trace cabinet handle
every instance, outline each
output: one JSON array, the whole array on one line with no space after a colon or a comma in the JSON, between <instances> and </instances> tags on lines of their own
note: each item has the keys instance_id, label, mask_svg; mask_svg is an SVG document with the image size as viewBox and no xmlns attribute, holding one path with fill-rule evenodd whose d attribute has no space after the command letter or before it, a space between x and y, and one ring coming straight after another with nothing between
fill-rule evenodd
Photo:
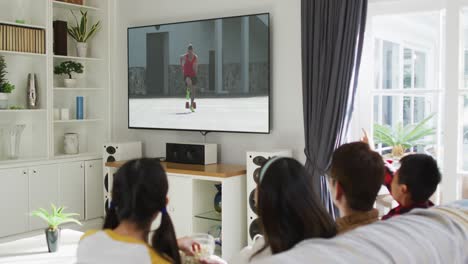
<instances>
[{"instance_id":1,"label":"cabinet handle","mask_svg":"<svg viewBox=\"0 0 468 264\"><path fill-rule=\"evenodd\" d=\"M25 171L23 171L23 174L26 175L28 173Z\"/></svg>"},{"instance_id":2,"label":"cabinet handle","mask_svg":"<svg viewBox=\"0 0 468 264\"><path fill-rule=\"evenodd\" d=\"M35 170L33 170L33 173L36 174L38 172Z\"/></svg>"}]
</instances>

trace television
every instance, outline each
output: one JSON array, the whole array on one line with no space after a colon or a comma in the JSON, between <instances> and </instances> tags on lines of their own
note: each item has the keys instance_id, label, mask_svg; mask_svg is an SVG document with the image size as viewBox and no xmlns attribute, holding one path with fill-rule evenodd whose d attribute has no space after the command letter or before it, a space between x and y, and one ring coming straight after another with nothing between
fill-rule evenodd
<instances>
[{"instance_id":1,"label":"television","mask_svg":"<svg viewBox=\"0 0 468 264\"><path fill-rule=\"evenodd\" d=\"M188 130L210 132L270 133L270 30L269 13L259 14L137 27L128 27L128 127L138 129Z\"/></svg>"}]
</instances>

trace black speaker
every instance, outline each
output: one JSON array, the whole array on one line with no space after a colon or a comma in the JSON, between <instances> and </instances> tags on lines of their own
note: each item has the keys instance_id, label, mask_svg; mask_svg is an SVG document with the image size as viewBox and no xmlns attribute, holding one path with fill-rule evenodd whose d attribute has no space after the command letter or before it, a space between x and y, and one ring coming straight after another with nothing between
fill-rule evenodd
<instances>
[{"instance_id":1,"label":"black speaker","mask_svg":"<svg viewBox=\"0 0 468 264\"><path fill-rule=\"evenodd\" d=\"M166 143L166 161L169 162L189 164L193 164L204 165L217 163L217 144L192 144L170 143Z\"/></svg>"}]
</instances>

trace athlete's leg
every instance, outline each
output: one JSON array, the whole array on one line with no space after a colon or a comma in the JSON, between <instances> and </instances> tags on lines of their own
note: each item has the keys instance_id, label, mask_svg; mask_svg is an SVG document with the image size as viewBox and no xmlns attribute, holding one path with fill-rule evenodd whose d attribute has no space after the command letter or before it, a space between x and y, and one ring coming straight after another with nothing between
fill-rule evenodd
<instances>
[{"instance_id":1,"label":"athlete's leg","mask_svg":"<svg viewBox=\"0 0 468 264\"><path fill-rule=\"evenodd\" d=\"M185 105L185 108L188 109L190 108L190 105L189 101L191 97L191 90L192 82L190 77L185 77L184 81L186 86L186 99L187 101Z\"/></svg>"},{"instance_id":2,"label":"athlete's leg","mask_svg":"<svg viewBox=\"0 0 468 264\"><path fill-rule=\"evenodd\" d=\"M195 97L196 97L197 87L197 80L196 78L198 77L193 77L192 81L191 98L191 106L194 108L196 108Z\"/></svg>"}]
</instances>

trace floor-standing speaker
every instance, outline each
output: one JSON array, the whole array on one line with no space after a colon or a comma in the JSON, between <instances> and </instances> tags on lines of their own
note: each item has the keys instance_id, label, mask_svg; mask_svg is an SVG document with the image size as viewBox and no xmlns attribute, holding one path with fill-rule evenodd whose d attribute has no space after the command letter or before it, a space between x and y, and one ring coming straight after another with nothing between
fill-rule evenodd
<instances>
[{"instance_id":1,"label":"floor-standing speaker","mask_svg":"<svg viewBox=\"0 0 468 264\"><path fill-rule=\"evenodd\" d=\"M123 142L121 143L109 143L104 145L103 160L104 163L109 162L128 160L140 158L142 157L142 142ZM104 184L104 202L105 214L110 206L111 196L111 189L113 180L112 173L112 169L108 168L104 164L103 168L104 168L103 178Z\"/></svg>"},{"instance_id":2,"label":"floor-standing speaker","mask_svg":"<svg viewBox=\"0 0 468 264\"><path fill-rule=\"evenodd\" d=\"M261 167L270 159L278 156L287 157L292 157L292 150L278 150L276 151L251 151L247 152L247 162L246 160L247 168L247 194L247 230L248 244L251 245L253 241L253 239L257 234L261 234L259 222L257 214L255 196L255 192Z\"/></svg>"}]
</instances>

